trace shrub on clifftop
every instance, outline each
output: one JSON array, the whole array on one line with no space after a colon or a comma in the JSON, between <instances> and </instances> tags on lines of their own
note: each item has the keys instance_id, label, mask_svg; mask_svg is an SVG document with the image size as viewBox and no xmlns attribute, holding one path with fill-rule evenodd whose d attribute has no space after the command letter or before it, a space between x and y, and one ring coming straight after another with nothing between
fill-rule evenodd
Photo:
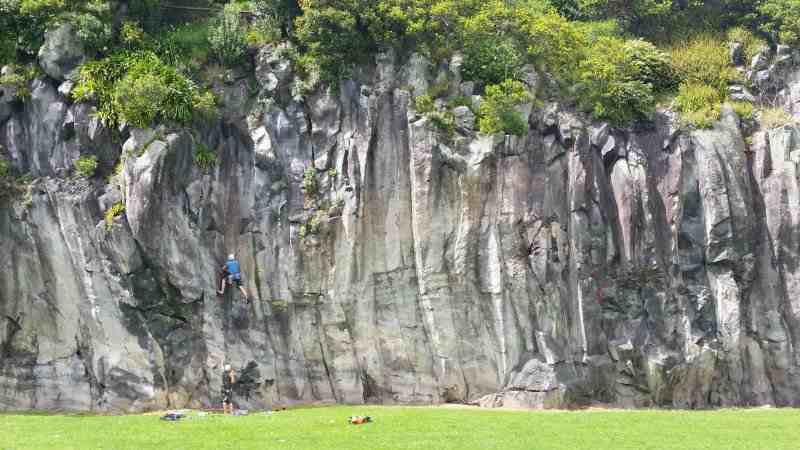
<instances>
[{"instance_id":1,"label":"shrub on clifftop","mask_svg":"<svg viewBox=\"0 0 800 450\"><path fill-rule=\"evenodd\" d=\"M721 95L725 95L729 84L739 78L737 71L732 65L728 45L723 41L708 35L704 35L671 49L671 65L679 80L708 86L717 89Z\"/></svg>"},{"instance_id":2,"label":"shrub on clifftop","mask_svg":"<svg viewBox=\"0 0 800 450\"><path fill-rule=\"evenodd\" d=\"M579 67L580 86L579 103L597 119L606 120L616 125L625 125L633 121L649 117L655 106L655 94L669 90L676 84L666 55L647 42L639 40L624 41L618 38L603 37L590 47L587 57L582 61Z\"/></svg>"},{"instance_id":3,"label":"shrub on clifftop","mask_svg":"<svg viewBox=\"0 0 800 450\"><path fill-rule=\"evenodd\" d=\"M675 103L676 107L681 113L681 121L687 125L693 125L698 128L709 128L719 119L721 104L724 98L716 88L701 83L691 82L681 84Z\"/></svg>"},{"instance_id":4,"label":"shrub on clifftop","mask_svg":"<svg viewBox=\"0 0 800 450\"><path fill-rule=\"evenodd\" d=\"M213 96L199 90L193 81L181 74L174 68L165 64L153 52L130 53L118 54L102 60L91 62L82 66L77 85L72 94L76 101L96 100L99 105L98 115L107 126L114 126L120 123L127 123L137 127L147 127L157 120L167 120L185 124L191 121L199 114L208 114L214 107Z\"/></svg>"},{"instance_id":5,"label":"shrub on clifftop","mask_svg":"<svg viewBox=\"0 0 800 450\"><path fill-rule=\"evenodd\" d=\"M493 134L502 132L506 134L521 136L527 132L527 123L517 110L518 106L532 100L525 87L521 82L513 80L506 80L500 84L487 87L485 97L480 108L480 119L479 123L480 131L487 134Z\"/></svg>"}]
</instances>

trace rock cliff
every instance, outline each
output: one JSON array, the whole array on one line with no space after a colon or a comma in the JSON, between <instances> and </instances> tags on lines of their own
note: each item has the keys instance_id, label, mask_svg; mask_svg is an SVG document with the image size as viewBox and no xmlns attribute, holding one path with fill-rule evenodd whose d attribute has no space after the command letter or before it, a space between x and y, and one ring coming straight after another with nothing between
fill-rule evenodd
<instances>
[{"instance_id":1,"label":"rock cliff","mask_svg":"<svg viewBox=\"0 0 800 450\"><path fill-rule=\"evenodd\" d=\"M7 93L0 95L0 149L17 173L31 174L23 188L0 205L0 410L41 409L119 411L218 404L222 364L231 363L242 372L236 399L245 407L318 402L420 403L467 402L491 406L558 408L590 405L696 408L743 405L800 405L800 361L795 347L800 341L800 129L792 125L763 130L725 108L713 130L683 130L669 111L659 111L653 123L622 131L591 121L564 102L548 101L524 108L531 128L524 138L477 135L469 107L456 108L457 130L449 134L412 109L412 96L443 80L453 96L473 93L471 84L459 82L457 64L437 68L422 59L384 55L337 89L318 89L300 98L293 95L294 74L275 48L264 48L257 57L254 73L231 77L215 86L225 103L222 118L186 128L107 130L93 115L93 106L69 101L70 83L42 77L33 82L30 98L21 103ZM769 96L795 113L800 99L800 69L785 48L770 67L747 74L760 86L756 96ZM238 254L253 303L247 304L232 290L223 299L215 296L216 271L230 251ZM102 175L88 181L72 177L74 161L88 154L97 155ZM215 150L217 163L204 169L194 162L196 153ZM531 74L527 87L547 99L548 83ZM106 221L105 212L121 201L126 212Z\"/></svg>"}]
</instances>

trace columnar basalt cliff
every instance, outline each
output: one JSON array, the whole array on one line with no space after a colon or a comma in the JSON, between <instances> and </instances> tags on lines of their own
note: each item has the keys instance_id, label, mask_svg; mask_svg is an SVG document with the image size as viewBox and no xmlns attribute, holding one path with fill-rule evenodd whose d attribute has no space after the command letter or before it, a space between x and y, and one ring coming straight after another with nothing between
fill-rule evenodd
<instances>
[{"instance_id":1,"label":"columnar basalt cliff","mask_svg":"<svg viewBox=\"0 0 800 450\"><path fill-rule=\"evenodd\" d=\"M669 111L660 111L653 122L622 131L587 119L564 102L547 101L524 108L531 127L524 138L478 135L470 108L455 108L456 130L450 134L414 111L411 91L424 92L432 82L446 80L453 95L472 94L472 84L459 82L456 67L434 67L421 58L386 55L335 90L320 88L300 100L292 97L292 69L270 46L258 53L254 73L215 87L225 101L221 119L187 128L108 130L93 115L93 106L68 100L70 85L44 76L34 81L30 98L22 103L5 91L0 102L0 152L32 180L22 192L1 201L0 220L0 410L49 409L119 411L215 405L219 400L221 366L227 362L242 370L236 397L244 407L320 402L416 403L469 402L483 405L561 408L588 405L697 408L742 405L799 405L798 345L800 338L800 129L790 126L761 131L757 123L744 123L727 107L713 130L683 130ZM794 110L800 70L784 48L770 68L749 74L767 93ZM216 271L229 251L239 255L253 303L246 304L232 291L223 300L215 296ZM97 155L103 176L87 181L70 176L74 162L87 153ZM216 150L217 163L205 171L194 162L200 148ZM546 99L548 81L531 74L527 88ZM106 224L105 212L120 201L126 212Z\"/></svg>"}]
</instances>

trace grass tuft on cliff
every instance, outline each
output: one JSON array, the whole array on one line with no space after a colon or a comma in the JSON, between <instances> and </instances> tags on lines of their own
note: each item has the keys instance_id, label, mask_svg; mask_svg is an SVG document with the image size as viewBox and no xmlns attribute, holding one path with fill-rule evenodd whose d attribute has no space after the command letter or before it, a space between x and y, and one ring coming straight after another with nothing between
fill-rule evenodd
<instances>
[{"instance_id":1,"label":"grass tuft on cliff","mask_svg":"<svg viewBox=\"0 0 800 450\"><path fill-rule=\"evenodd\" d=\"M268 415L257 413L242 417L214 415L173 422L160 421L157 415L129 416L78 416L12 415L0 416L0 434L3 448L68 449L99 448L128 449L182 448L201 449L236 448L316 449L525 449L659 450L670 449L796 449L800 431L796 425L800 417L798 410L644 411L531 412L441 407L420 407L338 406L283 411ZM370 415L375 422L365 425L348 425L345 420L351 415Z\"/></svg>"}]
</instances>

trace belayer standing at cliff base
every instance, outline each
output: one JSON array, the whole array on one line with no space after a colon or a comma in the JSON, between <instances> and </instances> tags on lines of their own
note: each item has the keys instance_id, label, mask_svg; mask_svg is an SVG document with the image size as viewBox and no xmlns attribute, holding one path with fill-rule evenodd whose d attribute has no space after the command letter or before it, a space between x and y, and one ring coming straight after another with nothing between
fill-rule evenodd
<instances>
[{"instance_id":1,"label":"belayer standing at cliff base","mask_svg":"<svg viewBox=\"0 0 800 450\"><path fill-rule=\"evenodd\" d=\"M226 284L236 284L242 294L245 301L248 302L248 296L246 291L242 285L242 278L239 261L236 259L234 254L230 254L226 263L222 267L223 274L220 289L217 294L221 296L224 295Z\"/></svg>"}]
</instances>

